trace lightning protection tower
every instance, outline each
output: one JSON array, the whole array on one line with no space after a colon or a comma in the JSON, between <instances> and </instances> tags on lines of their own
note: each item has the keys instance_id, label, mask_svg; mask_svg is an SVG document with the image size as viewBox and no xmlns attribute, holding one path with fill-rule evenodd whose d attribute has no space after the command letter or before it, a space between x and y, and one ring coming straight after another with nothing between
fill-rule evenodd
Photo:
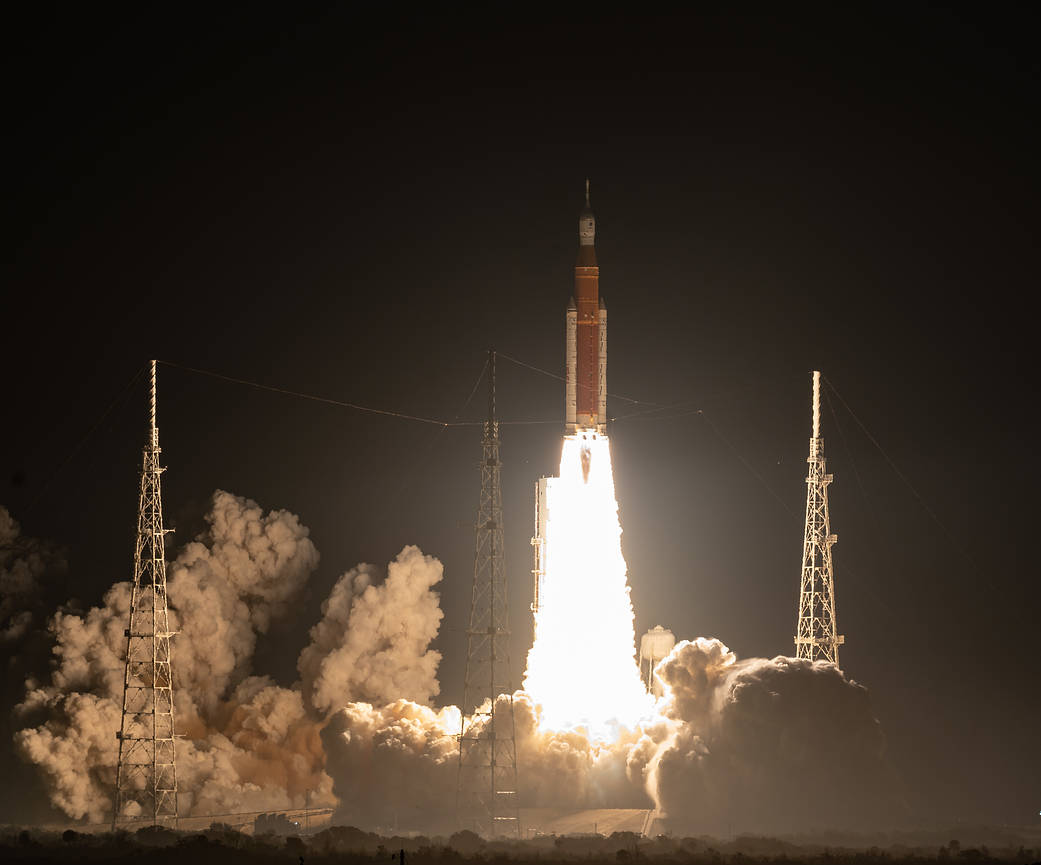
<instances>
[{"instance_id":1,"label":"lightning protection tower","mask_svg":"<svg viewBox=\"0 0 1041 865\"><path fill-rule=\"evenodd\" d=\"M480 502L476 524L475 558L467 658L462 709L464 714L460 733L457 802L459 824L486 837L519 837L520 830L517 800L517 766L509 644L507 581L504 566L504 537L501 496L499 427L495 411L495 351L488 351L488 416L483 427Z\"/></svg>"},{"instance_id":2,"label":"lightning protection tower","mask_svg":"<svg viewBox=\"0 0 1041 865\"><path fill-rule=\"evenodd\" d=\"M797 658L829 661L839 667L839 646L844 643L844 637L837 634L832 549L838 537L830 532L827 490L834 477L827 473L823 439L820 434L820 371L813 371L813 434L809 444L806 514L797 627L795 640Z\"/></svg>"},{"instance_id":3,"label":"lightning protection tower","mask_svg":"<svg viewBox=\"0 0 1041 865\"><path fill-rule=\"evenodd\" d=\"M113 829L119 821L139 819L176 824L178 814L173 693L164 537L161 491L160 447L156 419L156 360L150 364L150 398L148 440L143 452L134 567L126 641L124 691L121 725L116 735L119 745Z\"/></svg>"}]
</instances>

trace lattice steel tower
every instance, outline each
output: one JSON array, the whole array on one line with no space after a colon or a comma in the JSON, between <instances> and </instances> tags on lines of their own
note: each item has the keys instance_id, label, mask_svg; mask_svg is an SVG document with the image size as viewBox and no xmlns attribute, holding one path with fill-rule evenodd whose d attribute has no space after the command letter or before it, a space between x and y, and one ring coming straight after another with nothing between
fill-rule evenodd
<instances>
[{"instance_id":1,"label":"lattice steel tower","mask_svg":"<svg viewBox=\"0 0 1041 865\"><path fill-rule=\"evenodd\" d=\"M488 417L483 426L480 503L476 523L475 561L462 711L474 710L469 719L464 714L460 736L457 807L460 824L486 837L505 836L519 837L520 829L517 800L517 763L509 650L508 601L504 559L504 536L501 499L499 426L495 409L495 351L488 352Z\"/></svg>"},{"instance_id":2,"label":"lattice steel tower","mask_svg":"<svg viewBox=\"0 0 1041 865\"><path fill-rule=\"evenodd\" d=\"M122 718L117 736L119 747L113 829L120 820L145 819L155 823L176 823L178 813L170 633L168 618L165 548L162 512L160 450L156 416L156 360L150 366L149 438L143 452L137 532L128 626L126 630L126 653Z\"/></svg>"},{"instance_id":3,"label":"lattice steel tower","mask_svg":"<svg viewBox=\"0 0 1041 865\"><path fill-rule=\"evenodd\" d=\"M826 472L823 439L820 434L820 371L813 371L813 434L809 444L806 515L797 628L795 640L797 658L829 661L839 666L839 646L844 643L844 637L838 635L835 605L832 547L837 541L837 535L831 533L829 515L827 490L834 477Z\"/></svg>"}]
</instances>

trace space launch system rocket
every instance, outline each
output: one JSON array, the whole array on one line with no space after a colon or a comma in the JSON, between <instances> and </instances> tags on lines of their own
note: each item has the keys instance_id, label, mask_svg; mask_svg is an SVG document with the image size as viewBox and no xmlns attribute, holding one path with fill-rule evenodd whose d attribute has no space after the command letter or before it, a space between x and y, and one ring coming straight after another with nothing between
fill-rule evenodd
<instances>
[{"instance_id":1,"label":"space launch system rocket","mask_svg":"<svg viewBox=\"0 0 1041 865\"><path fill-rule=\"evenodd\" d=\"M606 411L607 311L598 289L599 270L595 252L595 218L589 202L589 182L587 178L585 207L579 217L579 251L575 269L575 289L566 311L565 436L581 440L580 460L583 479L588 484L591 469L592 451L597 437L606 436L607 415ZM534 597L531 606L537 629L539 613L545 602L544 581L547 570L547 536L552 489L562 482L560 478L540 477L535 484L535 531L531 541L534 551Z\"/></svg>"},{"instance_id":2,"label":"space launch system rocket","mask_svg":"<svg viewBox=\"0 0 1041 865\"><path fill-rule=\"evenodd\" d=\"M575 291L566 311L566 370L565 433L569 435L582 430L591 430L599 434L606 434L607 309L598 292L599 271L595 251L595 218L589 202L589 180L586 180L586 204L579 218L579 251L575 269Z\"/></svg>"}]
</instances>

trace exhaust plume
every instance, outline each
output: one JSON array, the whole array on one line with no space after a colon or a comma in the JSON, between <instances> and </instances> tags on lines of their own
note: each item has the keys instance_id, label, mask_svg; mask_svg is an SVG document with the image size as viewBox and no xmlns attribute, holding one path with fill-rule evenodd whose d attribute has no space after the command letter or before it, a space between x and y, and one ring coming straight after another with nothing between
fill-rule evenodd
<instances>
[{"instance_id":1,"label":"exhaust plume","mask_svg":"<svg viewBox=\"0 0 1041 865\"><path fill-rule=\"evenodd\" d=\"M634 615L629 593L626 564L623 556L608 437L584 430L564 438L558 478L547 479L544 577L535 619L535 640L527 659L524 689L541 708L543 725L555 729L580 729L602 741L616 739L624 728L632 729L651 709L652 702L642 684L635 656Z\"/></svg>"}]
</instances>

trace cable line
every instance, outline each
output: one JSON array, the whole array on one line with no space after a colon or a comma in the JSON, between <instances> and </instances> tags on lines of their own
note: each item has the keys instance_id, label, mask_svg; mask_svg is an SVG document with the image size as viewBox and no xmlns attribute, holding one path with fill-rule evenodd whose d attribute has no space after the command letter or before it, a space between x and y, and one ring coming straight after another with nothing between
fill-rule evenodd
<instances>
[{"instance_id":1,"label":"cable line","mask_svg":"<svg viewBox=\"0 0 1041 865\"><path fill-rule=\"evenodd\" d=\"M566 382L566 378L560 375L532 365L507 355L497 352L497 356L514 364L555 379L559 381ZM615 393L609 391L607 395L611 397L635 404L664 407L652 402L646 401L638 400Z\"/></svg>"},{"instance_id":2,"label":"cable line","mask_svg":"<svg viewBox=\"0 0 1041 865\"><path fill-rule=\"evenodd\" d=\"M936 513L907 477L899 468L877 440L855 413L827 377L822 376L823 380L839 400L853 419L871 442L881 454L894 472L903 482L936 524L944 533L957 549L970 563L977 572L981 572L980 568L962 546L957 538L940 519Z\"/></svg>"},{"instance_id":3,"label":"cable line","mask_svg":"<svg viewBox=\"0 0 1041 865\"><path fill-rule=\"evenodd\" d=\"M772 487L766 480L736 448L729 440L725 438L719 430L702 410L698 410L697 412L713 432L732 452L745 466L753 476L757 478L760 482L781 505L788 514L797 521L801 519Z\"/></svg>"},{"instance_id":4,"label":"cable line","mask_svg":"<svg viewBox=\"0 0 1041 865\"><path fill-rule=\"evenodd\" d=\"M69 450L65 459L54 472L43 484L26 508L25 513L30 513L39 502L55 479L65 470L84 444L102 424L114 408L125 400L130 390L145 370L146 366L142 365L119 393L105 409L97 420L73 447Z\"/></svg>"},{"instance_id":5,"label":"cable line","mask_svg":"<svg viewBox=\"0 0 1041 865\"><path fill-rule=\"evenodd\" d=\"M347 408L363 412L399 418L443 427L454 426L473 425L468 423L450 422L389 410L370 407L348 402L259 383L215 372L192 367L160 359L158 363L203 375L259 389Z\"/></svg>"},{"instance_id":6,"label":"cable line","mask_svg":"<svg viewBox=\"0 0 1041 865\"><path fill-rule=\"evenodd\" d=\"M357 411L408 420L436 426L440 428L481 426L485 422L474 420L458 420L459 415L469 405L486 371L486 362L470 394L456 418L450 421L386 409L382 409L351 402L257 382L166 360L158 360L164 365L225 381L275 393L351 409ZM500 420L500 426L542 425L561 424L560 418L548 420ZM671 406L636 400L613 394L610 395L638 405L653 406L649 411L657 411L680 406L685 403L676 403ZM499 353L496 355L538 373L562 380L559 376Z\"/></svg>"}]
</instances>

